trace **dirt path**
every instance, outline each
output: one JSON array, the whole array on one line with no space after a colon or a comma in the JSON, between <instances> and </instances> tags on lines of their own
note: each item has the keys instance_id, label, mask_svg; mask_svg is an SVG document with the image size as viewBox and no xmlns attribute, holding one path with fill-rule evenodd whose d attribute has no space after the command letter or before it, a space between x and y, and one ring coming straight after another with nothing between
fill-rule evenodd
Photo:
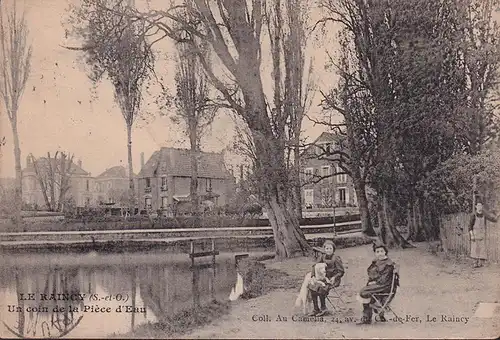
<instances>
[{"instance_id":1,"label":"dirt path","mask_svg":"<svg viewBox=\"0 0 500 340\"><path fill-rule=\"evenodd\" d=\"M500 333L500 307L492 317L474 317L475 311L479 303L489 303L500 302L500 267L491 265L480 269L472 269L470 265L441 259L419 248L401 251L392 251L389 255L392 259L400 264L401 286L391 306L403 321L393 318L386 323L359 326L355 324L360 314L360 305L356 300L357 291L364 285L366 278L366 269L372 257L372 252L370 246L355 247L336 251L347 264L348 268L340 290L346 304L341 306L339 311L321 321L312 322L300 321L301 312L294 309L294 303L299 288L275 291L255 299L235 302L230 314L207 326L184 335L185 338L389 338L496 338ZM299 258L283 262L268 263L269 267L282 270L293 276L302 277L310 267L312 259ZM255 321L251 320L260 317L271 321ZM463 321L450 321L451 317ZM436 322L426 321L435 317ZM443 315L449 320L444 322Z\"/></svg>"}]
</instances>

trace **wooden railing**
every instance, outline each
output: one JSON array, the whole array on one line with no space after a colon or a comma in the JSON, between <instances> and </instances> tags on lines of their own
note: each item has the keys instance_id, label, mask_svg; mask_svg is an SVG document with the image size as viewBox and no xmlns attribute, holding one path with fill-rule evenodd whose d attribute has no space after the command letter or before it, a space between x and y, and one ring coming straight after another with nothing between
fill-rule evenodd
<instances>
[{"instance_id":1,"label":"wooden railing","mask_svg":"<svg viewBox=\"0 0 500 340\"><path fill-rule=\"evenodd\" d=\"M468 256L470 252L470 239L468 229L470 214L464 213L459 213L457 214L442 216L441 231L440 229L442 243L444 251L450 254L454 254L460 256ZM487 233L487 248L488 260L492 262L499 263L500 261L500 223L494 223L488 222Z\"/></svg>"}]
</instances>

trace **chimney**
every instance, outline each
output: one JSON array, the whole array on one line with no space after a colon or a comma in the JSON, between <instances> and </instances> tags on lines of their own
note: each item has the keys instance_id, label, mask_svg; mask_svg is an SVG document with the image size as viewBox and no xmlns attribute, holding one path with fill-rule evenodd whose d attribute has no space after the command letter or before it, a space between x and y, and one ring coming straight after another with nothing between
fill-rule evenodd
<instances>
[{"instance_id":1,"label":"chimney","mask_svg":"<svg viewBox=\"0 0 500 340\"><path fill-rule=\"evenodd\" d=\"M141 152L140 156L141 166L141 171L142 169L143 168L145 163L144 158L144 152Z\"/></svg>"},{"instance_id":2,"label":"chimney","mask_svg":"<svg viewBox=\"0 0 500 340\"><path fill-rule=\"evenodd\" d=\"M82 167L82 161L80 160L78 160L78 165L81 169Z\"/></svg>"}]
</instances>

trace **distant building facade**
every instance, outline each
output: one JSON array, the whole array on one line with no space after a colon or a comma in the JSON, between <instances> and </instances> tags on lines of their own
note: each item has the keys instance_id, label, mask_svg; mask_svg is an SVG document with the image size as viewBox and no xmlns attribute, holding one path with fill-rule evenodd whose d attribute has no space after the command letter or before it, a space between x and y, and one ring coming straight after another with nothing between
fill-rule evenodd
<instances>
[{"instance_id":1,"label":"distant building facade","mask_svg":"<svg viewBox=\"0 0 500 340\"><path fill-rule=\"evenodd\" d=\"M301 158L301 162L302 204L304 209L330 208L334 206L337 207L353 207L357 206L357 200L351 178L348 174L343 174L339 166L338 162L334 162L328 158L327 154L339 148L338 137L331 133L323 132L312 144L303 151Z\"/></svg>"},{"instance_id":2,"label":"distant building facade","mask_svg":"<svg viewBox=\"0 0 500 340\"><path fill-rule=\"evenodd\" d=\"M69 176L69 188L65 195L65 199L72 199L77 207L81 207L90 206L96 203L95 196L95 184L90 172L85 171L82 167L82 162L78 161L76 165L73 161L70 165ZM31 158L27 156L26 165L22 172L23 193L22 191L23 200L26 204L43 209L46 207L45 201L41 185ZM45 157L41 157L36 160L38 167L39 173L47 174L49 163L49 159ZM60 181L60 174L55 171L56 181ZM58 190L55 190L55 199L58 200Z\"/></svg>"},{"instance_id":3,"label":"distant building facade","mask_svg":"<svg viewBox=\"0 0 500 340\"><path fill-rule=\"evenodd\" d=\"M181 205L186 202L190 202L190 191L191 171L190 150L163 147L154 153L144 165L138 175L139 209L151 210L166 209L173 206ZM235 178L225 167L223 155L219 153L213 153L199 152L198 157L198 194L201 201L211 201L216 206L226 205L235 189Z\"/></svg>"},{"instance_id":4,"label":"distant building facade","mask_svg":"<svg viewBox=\"0 0 500 340\"><path fill-rule=\"evenodd\" d=\"M122 203L124 195L126 195L129 189L130 182L129 181L129 176L127 168L123 166L116 166L106 170L94 179L95 185L95 190L96 202L99 204L114 204L119 205ZM137 187L137 181L134 174L135 189Z\"/></svg>"}]
</instances>

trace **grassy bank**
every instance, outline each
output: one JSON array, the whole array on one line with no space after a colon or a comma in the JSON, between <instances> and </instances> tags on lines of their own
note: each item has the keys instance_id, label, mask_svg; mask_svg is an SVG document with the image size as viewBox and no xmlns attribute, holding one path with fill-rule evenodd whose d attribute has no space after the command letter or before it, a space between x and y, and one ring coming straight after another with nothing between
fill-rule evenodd
<instances>
[{"instance_id":1,"label":"grassy bank","mask_svg":"<svg viewBox=\"0 0 500 340\"><path fill-rule=\"evenodd\" d=\"M113 334L108 338L125 338L129 339L142 338L160 338L172 337L175 335L181 335L188 331L208 324L224 315L229 313L231 306L229 302L214 301L207 306L203 306L197 309L192 309L183 311L173 316L167 317L161 322L143 324L139 326L132 332L124 334Z\"/></svg>"}]
</instances>

